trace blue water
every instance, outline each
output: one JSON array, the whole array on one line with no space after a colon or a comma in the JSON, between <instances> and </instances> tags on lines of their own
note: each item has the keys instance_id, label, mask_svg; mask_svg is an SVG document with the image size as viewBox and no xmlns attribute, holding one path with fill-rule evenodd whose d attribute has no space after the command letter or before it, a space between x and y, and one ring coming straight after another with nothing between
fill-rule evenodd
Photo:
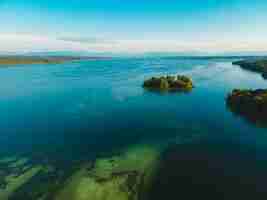
<instances>
[{"instance_id":1,"label":"blue water","mask_svg":"<svg viewBox=\"0 0 267 200\"><path fill-rule=\"evenodd\" d=\"M0 131L0 155L24 154L31 155L39 154L70 159L86 156L91 157L119 150L125 146L142 142L155 143L174 140L181 143L201 139L217 142L224 143L227 148L228 143L251 147L256 150L254 158L265 159L267 143L267 129L256 125L230 112L225 105L225 98L228 92L235 88L267 88L267 81L263 80L260 74L243 70L231 64L233 60L227 59L216 59L142 58L118 58L109 60L86 61L60 64L38 65L22 65L4 68L0 68ZM192 77L195 87L191 93L185 94L174 93L170 94L150 92L143 89L142 84L145 79L155 75L165 75L167 74L182 74Z\"/></svg>"}]
</instances>

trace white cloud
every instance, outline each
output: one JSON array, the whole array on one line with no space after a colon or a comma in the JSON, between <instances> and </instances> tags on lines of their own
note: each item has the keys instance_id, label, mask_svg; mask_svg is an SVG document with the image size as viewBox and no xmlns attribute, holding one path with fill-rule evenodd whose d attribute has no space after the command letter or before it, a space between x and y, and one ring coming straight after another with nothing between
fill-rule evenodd
<instances>
[{"instance_id":1,"label":"white cloud","mask_svg":"<svg viewBox=\"0 0 267 200\"><path fill-rule=\"evenodd\" d=\"M67 42L77 42L83 44L87 43L88 44L92 45L93 44L114 44L117 42L112 40L107 40L103 38L89 37L79 37L75 36L69 37L69 36L67 37L60 37L56 39Z\"/></svg>"},{"instance_id":2,"label":"white cloud","mask_svg":"<svg viewBox=\"0 0 267 200\"><path fill-rule=\"evenodd\" d=\"M194 51L201 52L229 52L252 51L267 51L267 42L253 42L231 41L222 40L220 41L188 41L158 40L117 40L119 41L91 38L81 38L71 37L55 38L46 36L26 34L0 34L0 52L18 52L41 51L80 51L103 52L112 52L116 53L121 52L133 53L146 52L190 52Z\"/></svg>"},{"instance_id":3,"label":"white cloud","mask_svg":"<svg viewBox=\"0 0 267 200\"><path fill-rule=\"evenodd\" d=\"M83 45L72 42L67 42L44 36L33 35L27 34L0 34L0 42L1 44L0 48L0 52L18 52L39 51L43 51L50 50L48 51L65 50L82 50L85 48Z\"/></svg>"}]
</instances>

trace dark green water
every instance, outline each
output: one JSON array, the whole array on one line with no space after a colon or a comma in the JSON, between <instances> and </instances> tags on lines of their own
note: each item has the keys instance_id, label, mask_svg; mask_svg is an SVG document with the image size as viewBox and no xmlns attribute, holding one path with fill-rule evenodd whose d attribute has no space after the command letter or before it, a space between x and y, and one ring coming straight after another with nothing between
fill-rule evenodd
<instances>
[{"instance_id":1,"label":"dark green water","mask_svg":"<svg viewBox=\"0 0 267 200\"><path fill-rule=\"evenodd\" d=\"M267 128L259 127L243 118L232 114L225 105L225 98L228 92L235 88L267 88L267 82L262 79L261 75L241 69L237 66L233 66L230 59L211 60L197 59L169 59L157 58L135 59L118 59L59 64L60 65L24 65L0 69L0 111L0 152L1 156L14 155L23 155L68 161L83 159L89 159L119 151L129 145L141 143L161 143L165 141L173 141L180 144L198 141L206 141L210 144L220 143L226 150L230 144L236 146L246 153L239 156L246 157L248 154L248 163L256 164L253 170L257 170L257 163L267 160ZM144 79L155 75L180 74L191 76L196 87L190 94L165 94L146 91L141 87ZM211 144L210 152L214 151ZM229 149L228 154L233 154Z\"/></svg>"}]
</instances>

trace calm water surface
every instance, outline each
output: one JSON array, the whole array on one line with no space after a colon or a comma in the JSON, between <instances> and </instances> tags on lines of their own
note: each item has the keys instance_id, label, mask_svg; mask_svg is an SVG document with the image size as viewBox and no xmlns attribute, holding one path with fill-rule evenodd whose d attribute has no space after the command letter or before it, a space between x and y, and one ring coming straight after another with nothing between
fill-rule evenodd
<instances>
[{"instance_id":1,"label":"calm water surface","mask_svg":"<svg viewBox=\"0 0 267 200\"><path fill-rule=\"evenodd\" d=\"M146 58L119 59L90 61L52 65L23 65L0 69L0 125L0 152L1 156L20 154L32 156L41 155L69 160L85 157L93 158L100 155L117 151L132 144L145 143L157 143L174 140L179 143L203 139L213 143L219 142L225 144L225 148L230 144L236 144L246 149L250 154L255 155L255 160L263 160L267 159L266 149L267 145L267 128L259 127L231 113L225 106L225 98L228 92L235 88L267 88L267 82L262 79L261 75L243 70L231 64L232 60L223 60ZM179 74L191 76L196 87L190 94L169 94L150 92L145 90L141 87L144 79L154 75Z\"/></svg>"}]
</instances>

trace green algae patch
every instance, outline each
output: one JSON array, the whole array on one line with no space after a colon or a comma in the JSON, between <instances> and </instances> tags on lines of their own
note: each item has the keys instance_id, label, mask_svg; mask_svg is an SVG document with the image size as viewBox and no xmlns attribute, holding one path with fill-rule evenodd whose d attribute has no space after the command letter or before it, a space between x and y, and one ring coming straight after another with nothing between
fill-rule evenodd
<instances>
[{"instance_id":1,"label":"green algae patch","mask_svg":"<svg viewBox=\"0 0 267 200\"><path fill-rule=\"evenodd\" d=\"M5 188L0 189L0 199L3 200L9 200L9 197L20 187L27 182L33 177L39 173L42 169L42 167L41 166L37 166L28 170L24 173L18 176L13 174L11 174L5 177L6 184Z\"/></svg>"},{"instance_id":2,"label":"green algae patch","mask_svg":"<svg viewBox=\"0 0 267 200\"><path fill-rule=\"evenodd\" d=\"M56 195L54 199L57 200L85 200L89 199L100 200L138 200L143 194L150 177L157 162L159 154L158 150L145 146L141 147L133 148L118 156L114 156L110 158L103 158L96 160L93 166L90 164L85 164L71 177L66 182L63 188Z\"/></svg>"},{"instance_id":3,"label":"green algae patch","mask_svg":"<svg viewBox=\"0 0 267 200\"><path fill-rule=\"evenodd\" d=\"M56 166L49 162L40 160L35 160L31 158L21 157L5 157L1 159L0 166L0 200L21 200L25 199L30 200L51 200L51 194L59 188L64 182L66 180L64 175L65 171L63 171Z\"/></svg>"},{"instance_id":4,"label":"green algae patch","mask_svg":"<svg viewBox=\"0 0 267 200\"><path fill-rule=\"evenodd\" d=\"M93 199L97 200L100 199L113 199L122 200L127 199L128 194L122 191L121 192L120 186L122 185L125 180L122 178L113 179L112 181L106 181L105 183L101 183L92 178L88 177L88 173L85 168L83 168L72 177L68 182L66 186L55 198L55 200L82 200Z\"/></svg>"}]
</instances>

